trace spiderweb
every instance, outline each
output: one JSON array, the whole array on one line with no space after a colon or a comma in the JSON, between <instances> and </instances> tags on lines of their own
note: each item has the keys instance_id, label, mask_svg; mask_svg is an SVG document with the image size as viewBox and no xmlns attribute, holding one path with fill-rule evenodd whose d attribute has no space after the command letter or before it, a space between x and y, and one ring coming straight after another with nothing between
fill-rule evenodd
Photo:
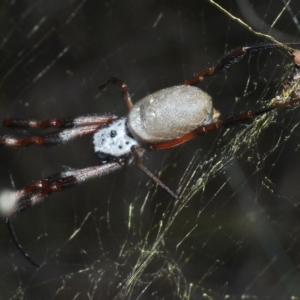
<instances>
[{"instance_id":1,"label":"spiderweb","mask_svg":"<svg viewBox=\"0 0 300 300\"><path fill-rule=\"evenodd\" d=\"M298 299L300 295L299 255L300 251L299 172L299 109L295 107L270 113L254 120L202 136L176 148L158 152L146 152L144 164L173 190L181 195L176 202L136 168L131 167L51 196L41 203L14 218L13 223L20 241L29 254L43 266L38 270L29 264L13 245L3 219L1 229L1 266L0 299L273 299ZM1 53L0 76L0 119L11 117L40 119L106 113L124 115L128 112L119 90L115 85L99 92L98 85L110 75L116 75L128 82L134 102L161 88L179 84L197 72L216 62L224 53L236 47L276 41L285 42L299 42L299 6L297 1L227 1L226 5L211 1L110 1L75 0L71 1L4 1L1 5L0 47ZM213 97L215 107L225 117L237 112L266 106L277 96L283 96L283 86L293 73L293 59L286 49L278 49L250 56L228 71L207 79L199 85ZM97 164L90 137L84 137L64 145L55 147L1 148L0 173L0 190L19 189L29 182L72 168L81 168ZM0 134L29 135L30 131L1 128Z\"/></svg>"}]
</instances>

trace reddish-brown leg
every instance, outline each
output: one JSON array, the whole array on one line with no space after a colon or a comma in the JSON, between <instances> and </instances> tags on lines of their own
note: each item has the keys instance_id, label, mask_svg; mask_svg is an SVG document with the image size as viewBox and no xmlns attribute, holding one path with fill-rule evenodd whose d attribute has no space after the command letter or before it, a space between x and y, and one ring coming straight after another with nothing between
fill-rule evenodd
<instances>
[{"instance_id":1,"label":"reddish-brown leg","mask_svg":"<svg viewBox=\"0 0 300 300\"><path fill-rule=\"evenodd\" d=\"M300 41L295 43L273 44L258 45L254 46L244 47L238 48L229 52L222 57L216 64L208 68L203 70L184 82L184 85L194 85L198 83L206 77L230 68L244 58L245 55L249 53L253 53L262 51L275 48L281 48L285 46L293 46L300 45Z\"/></svg>"},{"instance_id":2,"label":"reddish-brown leg","mask_svg":"<svg viewBox=\"0 0 300 300\"><path fill-rule=\"evenodd\" d=\"M148 176L157 184L173 197L173 198L178 199L178 195L176 194L168 187L161 181L152 173L143 165L142 161L138 152L138 148L136 146L132 146L131 150L134 156L136 164L137 167L141 170Z\"/></svg>"},{"instance_id":3,"label":"reddish-brown leg","mask_svg":"<svg viewBox=\"0 0 300 300\"><path fill-rule=\"evenodd\" d=\"M84 169L67 171L54 176L49 177L45 179L29 184L21 190L13 193L11 201L16 202L24 198L29 197L20 203L7 215L6 222L8 226L10 233L15 244L20 251L27 260L34 266L39 268L40 266L33 260L30 257L19 242L17 238L10 220L14 215L21 212L25 209L37 203L54 192L58 192L69 187L73 185L78 184L96 177L100 177L121 168L123 166L121 161L116 162L108 163L107 164L98 166L90 167Z\"/></svg>"},{"instance_id":4,"label":"reddish-brown leg","mask_svg":"<svg viewBox=\"0 0 300 300\"><path fill-rule=\"evenodd\" d=\"M69 141L75 138L83 135L92 134L98 130L104 125L91 125L87 126L83 126L77 127L70 129L66 129L58 133L51 134L45 135L31 136L24 138L18 138L7 136L0 136L0 145L13 146L26 146L35 144L36 145L41 145L52 144L52 145L64 143Z\"/></svg>"},{"instance_id":5,"label":"reddish-brown leg","mask_svg":"<svg viewBox=\"0 0 300 300\"><path fill-rule=\"evenodd\" d=\"M124 99L129 110L131 110L133 106L133 105L129 91L129 88L125 81L117 77L113 76L111 76L103 83L99 86L100 89L105 87L107 84L112 83L116 83L120 86Z\"/></svg>"}]
</instances>

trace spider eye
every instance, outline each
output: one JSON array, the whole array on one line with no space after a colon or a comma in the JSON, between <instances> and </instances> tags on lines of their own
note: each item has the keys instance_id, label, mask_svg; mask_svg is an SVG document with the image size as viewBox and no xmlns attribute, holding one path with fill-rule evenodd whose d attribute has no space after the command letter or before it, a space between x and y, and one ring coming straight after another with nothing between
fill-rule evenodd
<instances>
[{"instance_id":1,"label":"spider eye","mask_svg":"<svg viewBox=\"0 0 300 300\"><path fill-rule=\"evenodd\" d=\"M118 133L114 130L111 130L110 134L111 138L114 138L117 134Z\"/></svg>"}]
</instances>

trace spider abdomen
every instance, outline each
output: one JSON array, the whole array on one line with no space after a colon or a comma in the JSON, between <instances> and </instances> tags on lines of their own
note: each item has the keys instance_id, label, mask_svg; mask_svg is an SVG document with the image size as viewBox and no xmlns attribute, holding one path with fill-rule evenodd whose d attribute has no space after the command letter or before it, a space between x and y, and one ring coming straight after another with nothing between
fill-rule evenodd
<instances>
[{"instance_id":1,"label":"spider abdomen","mask_svg":"<svg viewBox=\"0 0 300 300\"><path fill-rule=\"evenodd\" d=\"M147 96L135 104L129 113L127 125L131 133L139 140L143 143L158 143L176 139L181 137L199 126L213 122L213 109L211 97L206 93L197 87L181 85L160 90Z\"/></svg>"}]
</instances>

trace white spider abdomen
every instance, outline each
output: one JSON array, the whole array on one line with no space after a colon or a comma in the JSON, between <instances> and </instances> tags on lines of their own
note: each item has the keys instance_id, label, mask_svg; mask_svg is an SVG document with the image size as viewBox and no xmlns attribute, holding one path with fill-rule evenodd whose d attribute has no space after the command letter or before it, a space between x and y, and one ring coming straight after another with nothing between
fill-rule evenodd
<instances>
[{"instance_id":1,"label":"white spider abdomen","mask_svg":"<svg viewBox=\"0 0 300 300\"><path fill-rule=\"evenodd\" d=\"M144 143L158 143L173 140L179 138L200 126L213 122L214 114L211 97L205 92L197 87L180 85L160 90L147 96L135 104L129 113L128 118L128 127L133 136Z\"/></svg>"},{"instance_id":2,"label":"white spider abdomen","mask_svg":"<svg viewBox=\"0 0 300 300\"><path fill-rule=\"evenodd\" d=\"M113 122L107 127L101 129L94 134L93 139L94 146L94 150L100 157L107 156L111 157L116 158L123 156L131 152L131 147L135 145L136 147L139 143L127 134L126 122L126 118L122 118Z\"/></svg>"}]
</instances>

